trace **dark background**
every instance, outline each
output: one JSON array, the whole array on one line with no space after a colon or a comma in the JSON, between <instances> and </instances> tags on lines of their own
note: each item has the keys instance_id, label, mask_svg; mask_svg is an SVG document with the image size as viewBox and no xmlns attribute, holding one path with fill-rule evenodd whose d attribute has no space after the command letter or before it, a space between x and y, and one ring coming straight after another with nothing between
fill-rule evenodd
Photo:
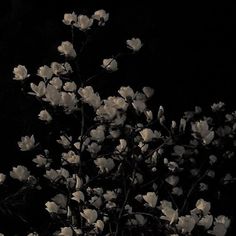
<instances>
[{"instance_id":1,"label":"dark background","mask_svg":"<svg viewBox=\"0 0 236 236\"><path fill-rule=\"evenodd\" d=\"M156 92L153 103L156 107L163 104L166 109L167 116L177 118L186 110L193 109L195 105L206 107L215 102L224 101L229 109L235 109L235 91L234 82L236 74L235 67L235 31L236 27L235 14L235 5L229 2L209 4L199 2L183 3L163 3L147 1L81 0L69 0L65 1L53 0L9 0L0 2L0 125L1 137L0 172L7 173L14 163L19 163L18 157L19 153L16 144L20 137L34 131L33 125L38 113L37 104L28 96L23 96L20 89L20 83L12 80L13 76L12 69L19 64L25 65L31 74L34 74L39 66L63 59L57 53L57 46L64 40L70 40L70 31L62 22L64 13L74 11L78 13L92 15L94 11L103 8L110 13L110 19L107 25L98 32L86 49L82 63L88 76L94 74L99 67L103 58L110 57L125 49L125 40L134 37L140 37L144 44L142 49L136 56L128 56L119 60L120 70L114 74L102 76L93 82L96 89L105 95L114 93L122 85L130 85L139 90L144 86L154 87ZM76 38L80 46L80 37Z\"/></svg>"}]
</instances>

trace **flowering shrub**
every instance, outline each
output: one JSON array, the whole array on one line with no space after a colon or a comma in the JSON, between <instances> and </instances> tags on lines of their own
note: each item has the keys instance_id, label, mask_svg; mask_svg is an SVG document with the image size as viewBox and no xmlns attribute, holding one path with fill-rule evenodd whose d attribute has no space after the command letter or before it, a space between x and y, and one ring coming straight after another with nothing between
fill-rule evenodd
<instances>
[{"instance_id":1,"label":"flowering shrub","mask_svg":"<svg viewBox=\"0 0 236 236\"><path fill-rule=\"evenodd\" d=\"M35 75L29 75L25 66L19 65L13 69L14 80L21 81L25 92L39 101L42 107L38 114L38 119L48 127L50 141L39 140L36 134L23 134L18 143L19 151L29 152L34 166L30 169L19 161L19 165L13 167L9 174L0 173L0 187L12 182L8 179L20 182L19 191L4 198L0 206L6 207L26 194L36 191L45 201L39 200L39 206L52 218L45 229L37 229L30 226L25 235L59 235L63 236L84 235L144 235L152 233L156 235L208 235L225 236L230 225L230 217L216 211L217 201L216 193L220 194L221 188L215 189L214 181L218 187L233 183L235 179L225 167L222 172L221 166L233 161L235 148L236 112L227 113L223 102L213 104L209 113L205 114L199 106L193 111L187 111L179 121L170 121L161 105L157 110L150 110L150 101L154 93L153 89L145 86L139 91L134 91L130 86L121 86L117 93L103 99L89 83L97 77L83 78L77 60L81 52L73 42L74 35L78 30L84 32L105 26L110 16L105 10L98 10L91 17L74 13L64 14L63 23L72 29L72 40L63 42L57 47L58 51L65 59L64 63L55 62L40 67ZM119 69L118 63L121 53L113 57L104 59L101 63L101 71L112 73ZM142 49L143 44L138 37L126 40L126 46L132 54ZM67 117L73 122L66 129L60 126L60 116ZM19 214L20 219L26 224L27 220Z\"/></svg>"}]
</instances>

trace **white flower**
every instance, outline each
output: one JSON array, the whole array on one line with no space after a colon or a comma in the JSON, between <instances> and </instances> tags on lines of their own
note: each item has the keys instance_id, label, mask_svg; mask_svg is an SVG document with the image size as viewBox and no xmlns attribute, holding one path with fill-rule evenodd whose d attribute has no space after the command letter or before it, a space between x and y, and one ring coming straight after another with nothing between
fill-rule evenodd
<instances>
[{"instance_id":1,"label":"white flower","mask_svg":"<svg viewBox=\"0 0 236 236\"><path fill-rule=\"evenodd\" d=\"M83 202L85 198L83 192L81 191L77 191L71 194L74 196L70 199L72 199L78 202L79 204L82 200Z\"/></svg>"},{"instance_id":2,"label":"white flower","mask_svg":"<svg viewBox=\"0 0 236 236\"><path fill-rule=\"evenodd\" d=\"M3 184L6 178L6 175L2 173L0 173L0 185Z\"/></svg>"},{"instance_id":3,"label":"white flower","mask_svg":"<svg viewBox=\"0 0 236 236\"><path fill-rule=\"evenodd\" d=\"M137 112L141 112L141 113L145 111L146 107L145 101L139 100L134 100L132 103L132 105Z\"/></svg>"},{"instance_id":4,"label":"white flower","mask_svg":"<svg viewBox=\"0 0 236 236\"><path fill-rule=\"evenodd\" d=\"M143 92L146 96L148 98L152 97L154 93L154 89L150 87L143 87L142 90Z\"/></svg>"},{"instance_id":5,"label":"white flower","mask_svg":"<svg viewBox=\"0 0 236 236\"><path fill-rule=\"evenodd\" d=\"M179 217L179 220L177 225L176 226L183 234L187 233L191 233L191 232L195 226L195 221L193 217L194 216L187 215L185 216L183 216Z\"/></svg>"},{"instance_id":6,"label":"white flower","mask_svg":"<svg viewBox=\"0 0 236 236\"><path fill-rule=\"evenodd\" d=\"M49 104L50 102L52 106L55 106L60 104L61 96L60 92L53 86L49 84L48 83L46 90L46 95L45 93L46 98L44 100L49 102Z\"/></svg>"},{"instance_id":7,"label":"white flower","mask_svg":"<svg viewBox=\"0 0 236 236\"><path fill-rule=\"evenodd\" d=\"M174 195L181 196L183 193L183 189L180 187L174 187L172 190L172 194Z\"/></svg>"},{"instance_id":8,"label":"white flower","mask_svg":"<svg viewBox=\"0 0 236 236\"><path fill-rule=\"evenodd\" d=\"M44 82L42 81L40 81L38 85L33 84L35 83L30 83L30 86L33 92L29 92L29 94L34 95L38 97L41 97L45 95L46 91L46 87Z\"/></svg>"},{"instance_id":9,"label":"white flower","mask_svg":"<svg viewBox=\"0 0 236 236\"><path fill-rule=\"evenodd\" d=\"M165 180L167 183L173 186L176 186L177 185L179 181L179 177L174 175L169 175L171 176L168 176Z\"/></svg>"},{"instance_id":10,"label":"white flower","mask_svg":"<svg viewBox=\"0 0 236 236\"><path fill-rule=\"evenodd\" d=\"M117 61L113 58L109 58L107 59L103 59L103 64L101 66L108 71L113 72L118 70L118 65Z\"/></svg>"},{"instance_id":11,"label":"white flower","mask_svg":"<svg viewBox=\"0 0 236 236\"><path fill-rule=\"evenodd\" d=\"M18 65L18 66L14 68L13 72L15 76L13 79L16 80L23 80L27 78L28 77L29 77L26 67L22 65Z\"/></svg>"},{"instance_id":12,"label":"white flower","mask_svg":"<svg viewBox=\"0 0 236 236\"><path fill-rule=\"evenodd\" d=\"M109 96L107 100L104 100L104 104L114 108L119 109L126 111L128 106L128 105L125 100L124 98L112 96Z\"/></svg>"},{"instance_id":13,"label":"white flower","mask_svg":"<svg viewBox=\"0 0 236 236\"><path fill-rule=\"evenodd\" d=\"M116 150L120 153L126 150L127 145L127 141L124 139L120 139L119 141L120 143L117 147L116 145Z\"/></svg>"},{"instance_id":14,"label":"white flower","mask_svg":"<svg viewBox=\"0 0 236 236\"><path fill-rule=\"evenodd\" d=\"M73 12L71 13L65 13L64 15L64 19L62 20L65 25L73 25L76 21L77 23L77 15Z\"/></svg>"},{"instance_id":15,"label":"white flower","mask_svg":"<svg viewBox=\"0 0 236 236\"><path fill-rule=\"evenodd\" d=\"M37 70L37 75L43 78L44 79L51 79L51 78L53 74L53 72L51 68L46 65L39 67L38 72Z\"/></svg>"},{"instance_id":16,"label":"white flower","mask_svg":"<svg viewBox=\"0 0 236 236\"><path fill-rule=\"evenodd\" d=\"M21 151L28 151L34 148L35 146L35 142L34 135L29 136L31 137L27 136L21 137L21 141L18 141L18 145Z\"/></svg>"},{"instance_id":17,"label":"white flower","mask_svg":"<svg viewBox=\"0 0 236 236\"><path fill-rule=\"evenodd\" d=\"M87 30L91 27L93 23L93 19L92 19L85 15L79 15L76 23L74 23L74 26L78 28L82 31L86 31Z\"/></svg>"},{"instance_id":18,"label":"white flower","mask_svg":"<svg viewBox=\"0 0 236 236\"><path fill-rule=\"evenodd\" d=\"M51 115L49 114L47 110L43 110L39 112L41 113L38 114L39 119L43 121L50 122L52 119Z\"/></svg>"},{"instance_id":19,"label":"white flower","mask_svg":"<svg viewBox=\"0 0 236 236\"><path fill-rule=\"evenodd\" d=\"M204 216L208 214L210 210L211 206L211 203L206 201L202 199L199 199L196 203L196 208L202 211L202 212Z\"/></svg>"},{"instance_id":20,"label":"white flower","mask_svg":"<svg viewBox=\"0 0 236 236\"><path fill-rule=\"evenodd\" d=\"M61 144L64 148L69 148L71 144L72 140L72 136L66 136L62 135L61 134L60 139L57 140L57 143Z\"/></svg>"},{"instance_id":21,"label":"white flower","mask_svg":"<svg viewBox=\"0 0 236 236\"><path fill-rule=\"evenodd\" d=\"M60 90L62 86L62 84L63 84L61 79L58 77L54 77L54 79L53 77L51 81L50 79L50 84L54 86L57 90Z\"/></svg>"},{"instance_id":22,"label":"white flower","mask_svg":"<svg viewBox=\"0 0 236 236\"><path fill-rule=\"evenodd\" d=\"M96 114L99 116L107 120L111 120L114 119L114 118L117 114L117 109L107 104L101 106L97 109Z\"/></svg>"},{"instance_id":23,"label":"white flower","mask_svg":"<svg viewBox=\"0 0 236 236\"><path fill-rule=\"evenodd\" d=\"M59 174L56 170L52 169L48 170L46 170L46 174L44 175L45 177L46 178L50 180L50 181L54 181L57 180L60 175Z\"/></svg>"},{"instance_id":24,"label":"white flower","mask_svg":"<svg viewBox=\"0 0 236 236\"><path fill-rule=\"evenodd\" d=\"M143 130L139 132L142 137L142 138L144 142L148 142L152 141L152 140L155 136L153 131L151 129L147 128L143 129Z\"/></svg>"},{"instance_id":25,"label":"white flower","mask_svg":"<svg viewBox=\"0 0 236 236\"><path fill-rule=\"evenodd\" d=\"M71 111L76 110L77 106L77 103L78 101L75 94L73 93L61 92L61 96L60 105L66 108L65 110Z\"/></svg>"},{"instance_id":26,"label":"white flower","mask_svg":"<svg viewBox=\"0 0 236 236\"><path fill-rule=\"evenodd\" d=\"M96 129L92 129L90 132L91 140L93 140L99 142L103 142L105 139L105 132L104 134L105 127L102 125L98 126Z\"/></svg>"},{"instance_id":27,"label":"white flower","mask_svg":"<svg viewBox=\"0 0 236 236\"><path fill-rule=\"evenodd\" d=\"M133 38L131 39L126 41L127 47L135 52L140 50L142 46L142 43L140 39L138 38Z\"/></svg>"},{"instance_id":28,"label":"white flower","mask_svg":"<svg viewBox=\"0 0 236 236\"><path fill-rule=\"evenodd\" d=\"M118 92L123 98L127 100L129 98L133 99L135 95L133 90L132 88L128 86L126 87L122 86L118 91Z\"/></svg>"},{"instance_id":29,"label":"white flower","mask_svg":"<svg viewBox=\"0 0 236 236\"><path fill-rule=\"evenodd\" d=\"M147 219L141 214L135 214L135 218L138 224L142 226L147 222Z\"/></svg>"},{"instance_id":30,"label":"white flower","mask_svg":"<svg viewBox=\"0 0 236 236\"><path fill-rule=\"evenodd\" d=\"M89 209L84 209L82 214L82 212L80 213L82 217L84 217L87 221L89 224L93 224L97 219L97 217L98 215L96 210Z\"/></svg>"},{"instance_id":31,"label":"white flower","mask_svg":"<svg viewBox=\"0 0 236 236\"><path fill-rule=\"evenodd\" d=\"M115 167L115 163L114 163L113 159L109 158L107 159L103 157L99 158L98 157L95 161L94 159L94 162L98 168L99 168L101 172L108 172L114 168Z\"/></svg>"},{"instance_id":32,"label":"white flower","mask_svg":"<svg viewBox=\"0 0 236 236\"><path fill-rule=\"evenodd\" d=\"M73 236L73 229L72 231L71 227L64 227L62 228L61 229L61 233L60 231L59 236Z\"/></svg>"},{"instance_id":33,"label":"white flower","mask_svg":"<svg viewBox=\"0 0 236 236\"><path fill-rule=\"evenodd\" d=\"M227 228L223 225L225 224L218 223L214 223L214 225L213 230L206 231L209 232L207 233L217 236L225 236L226 232L227 234Z\"/></svg>"},{"instance_id":34,"label":"white flower","mask_svg":"<svg viewBox=\"0 0 236 236\"><path fill-rule=\"evenodd\" d=\"M156 206L158 198L156 194L154 193L156 192L147 192L147 194L145 195L143 195L143 199L147 202L150 207L154 208Z\"/></svg>"},{"instance_id":35,"label":"white flower","mask_svg":"<svg viewBox=\"0 0 236 236\"><path fill-rule=\"evenodd\" d=\"M222 110L223 107L224 109L225 104L222 102L218 102L220 103L214 103L211 107L212 111L215 112Z\"/></svg>"},{"instance_id":36,"label":"white flower","mask_svg":"<svg viewBox=\"0 0 236 236\"><path fill-rule=\"evenodd\" d=\"M67 153L62 153L62 158L68 162L68 163L73 164L79 164L80 162L80 156L75 154L74 151L70 150L72 151L70 151Z\"/></svg>"},{"instance_id":37,"label":"white flower","mask_svg":"<svg viewBox=\"0 0 236 236\"><path fill-rule=\"evenodd\" d=\"M62 194L58 194L54 196L51 200L54 202L60 207L65 209L67 205L67 197L64 195Z\"/></svg>"},{"instance_id":38,"label":"white flower","mask_svg":"<svg viewBox=\"0 0 236 236\"><path fill-rule=\"evenodd\" d=\"M104 25L106 21L107 22L109 18L109 13L106 13L106 11L102 9L100 10L95 11L92 17L94 19L100 22L97 24L101 25Z\"/></svg>"},{"instance_id":39,"label":"white flower","mask_svg":"<svg viewBox=\"0 0 236 236\"><path fill-rule=\"evenodd\" d=\"M74 92L77 88L77 86L75 82L66 82L63 87L64 90L68 92Z\"/></svg>"},{"instance_id":40,"label":"white flower","mask_svg":"<svg viewBox=\"0 0 236 236\"><path fill-rule=\"evenodd\" d=\"M102 204L102 200L101 197L95 196L94 196L89 200L90 204L91 204L98 209L100 208Z\"/></svg>"},{"instance_id":41,"label":"white flower","mask_svg":"<svg viewBox=\"0 0 236 236\"><path fill-rule=\"evenodd\" d=\"M28 170L25 166L19 165L17 167L13 167L13 169L14 170L10 171L10 175L11 177L20 181L24 181L27 180L30 175L30 171L28 171Z\"/></svg>"},{"instance_id":42,"label":"white flower","mask_svg":"<svg viewBox=\"0 0 236 236\"><path fill-rule=\"evenodd\" d=\"M104 228L104 222L101 220L97 220L95 224L94 222L94 225L97 231L98 231L102 232Z\"/></svg>"},{"instance_id":43,"label":"white flower","mask_svg":"<svg viewBox=\"0 0 236 236\"><path fill-rule=\"evenodd\" d=\"M221 223L222 224L227 228L230 226L231 220L227 217L223 215L221 215L215 218L215 220L216 223Z\"/></svg>"},{"instance_id":44,"label":"white flower","mask_svg":"<svg viewBox=\"0 0 236 236\"><path fill-rule=\"evenodd\" d=\"M60 207L54 202L53 201L49 201L45 204L46 206L46 210L50 213L58 213Z\"/></svg>"},{"instance_id":45,"label":"white flower","mask_svg":"<svg viewBox=\"0 0 236 236\"><path fill-rule=\"evenodd\" d=\"M58 50L61 54L66 56L67 57L75 58L76 56L76 51L74 49L73 44L68 41L63 41L59 47L58 45Z\"/></svg>"},{"instance_id":46,"label":"white flower","mask_svg":"<svg viewBox=\"0 0 236 236\"><path fill-rule=\"evenodd\" d=\"M213 222L213 216L211 215L207 215L203 217L202 217L198 223L197 224L204 227L205 229L209 229L211 226Z\"/></svg>"},{"instance_id":47,"label":"white flower","mask_svg":"<svg viewBox=\"0 0 236 236\"><path fill-rule=\"evenodd\" d=\"M66 69L64 65L57 62L52 62L50 66L51 66L53 73L54 74L57 76L61 75L62 73L62 75L67 73Z\"/></svg>"},{"instance_id":48,"label":"white flower","mask_svg":"<svg viewBox=\"0 0 236 236\"><path fill-rule=\"evenodd\" d=\"M39 236L39 234L35 232L31 233L30 233L26 236ZM1 236L1 233L0 235Z\"/></svg>"},{"instance_id":49,"label":"white flower","mask_svg":"<svg viewBox=\"0 0 236 236\"><path fill-rule=\"evenodd\" d=\"M178 218L178 210L174 210L172 207L172 203L168 201L165 200L161 201L161 206L159 207L164 215L159 218L170 222L170 224L171 224L177 220Z\"/></svg>"},{"instance_id":50,"label":"white flower","mask_svg":"<svg viewBox=\"0 0 236 236\"><path fill-rule=\"evenodd\" d=\"M88 103L88 104L96 109L100 106L101 102L100 96L96 93L94 93L94 91L92 87L91 86L87 86L83 88L79 88L78 92L82 98L83 102Z\"/></svg>"},{"instance_id":51,"label":"white flower","mask_svg":"<svg viewBox=\"0 0 236 236\"><path fill-rule=\"evenodd\" d=\"M32 161L37 164L37 167L45 166L47 163L47 159L42 155L40 154L35 156L37 157L32 160Z\"/></svg>"},{"instance_id":52,"label":"white flower","mask_svg":"<svg viewBox=\"0 0 236 236\"><path fill-rule=\"evenodd\" d=\"M117 194L113 191L111 191L107 190L106 193L103 194L103 196L106 201L110 201L117 198Z\"/></svg>"},{"instance_id":53,"label":"white flower","mask_svg":"<svg viewBox=\"0 0 236 236\"><path fill-rule=\"evenodd\" d=\"M206 120L202 120L198 122L192 124L192 128L193 132L194 132L200 135L203 140L204 145L205 144L207 144L211 143L211 142L214 138L214 131L210 131L209 128L208 124Z\"/></svg>"}]
</instances>

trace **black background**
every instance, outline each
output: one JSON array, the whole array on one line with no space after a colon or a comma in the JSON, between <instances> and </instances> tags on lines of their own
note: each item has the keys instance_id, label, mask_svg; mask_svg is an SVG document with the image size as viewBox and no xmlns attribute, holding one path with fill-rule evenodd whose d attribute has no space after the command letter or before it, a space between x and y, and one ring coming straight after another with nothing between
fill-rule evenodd
<instances>
[{"instance_id":1,"label":"black background","mask_svg":"<svg viewBox=\"0 0 236 236\"><path fill-rule=\"evenodd\" d=\"M153 102L154 106L164 105L168 116L177 118L186 110L192 109L196 105L206 107L215 102L221 101L225 102L229 108L235 109L235 48L236 44L235 37L235 5L229 2L213 3L202 3L197 1L189 3L182 3L141 1L71 0L64 1L54 0L9 0L0 2L0 123L1 137L0 172L7 172L17 160L18 153L16 143L21 136L34 129L32 125L38 113L37 104L28 97L22 95L19 82L13 80L12 69L19 64L25 65L31 74L34 74L39 66L55 61L62 60L57 51L57 46L64 40L70 40L70 30L62 22L64 12L73 12L91 15L95 10L103 8L110 13L109 23L97 33L95 38L91 41L85 51L84 59L82 63L88 76L94 74L101 64L102 59L115 55L119 52L125 50L125 40L134 37L140 37L144 44L142 49L137 55L119 59L120 70L116 73L98 78L94 83L95 89L105 95L112 94L122 85L130 85L139 90L144 86L154 87L156 92ZM82 42L78 36L78 46Z\"/></svg>"}]
</instances>

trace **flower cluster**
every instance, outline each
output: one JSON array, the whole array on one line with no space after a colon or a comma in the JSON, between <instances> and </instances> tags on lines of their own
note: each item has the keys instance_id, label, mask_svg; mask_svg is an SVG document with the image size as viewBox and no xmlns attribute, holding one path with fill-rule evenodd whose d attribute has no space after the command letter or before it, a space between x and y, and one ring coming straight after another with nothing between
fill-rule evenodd
<instances>
[{"instance_id":1,"label":"flower cluster","mask_svg":"<svg viewBox=\"0 0 236 236\"><path fill-rule=\"evenodd\" d=\"M200 196L215 191L211 184L214 179L216 184L222 186L233 183L234 179L229 171L217 171L225 163L230 163L234 158L236 122L236 112L226 114L223 103L213 104L211 108L211 116L205 116L201 108L197 106L194 111L185 112L182 118L177 121L169 120L162 105L156 111L149 108L150 100L154 94L154 89L146 86L139 92L128 86L121 86L115 95L102 99L96 89L86 83L90 78L79 81L73 80L78 71L73 67L74 63L66 63L53 62L49 65L40 66L35 76L29 75L25 66L19 65L13 71L15 80L24 80L28 83L31 90L28 94L34 96L43 105L38 114L39 122L44 122L48 127L58 120L57 112L61 111L61 116L73 116L75 121L70 128L56 133L53 147L57 146L56 151L50 146L46 147L32 135L22 137L18 144L20 151L30 152L34 166L31 170L20 163L12 168L9 174L12 179L19 182L29 190L36 189L44 196L44 189L52 189L51 194L41 205L51 216L53 224L48 224L48 235L72 236L77 235L122 235L152 232L162 235L178 236L183 235L207 235L224 236L230 226L230 218L224 215L216 213L214 209L217 205L217 199L212 198L206 199ZM91 29L95 21L103 27L109 18L109 14L104 10L98 10L90 17L73 12L64 14L63 24L85 32ZM72 43L64 40L58 48L59 53L76 63L78 53ZM114 72L118 70L118 56L102 60L103 71ZM126 41L127 48L134 52L139 51L143 46L140 38L133 38ZM7 174L0 173L0 185L6 184L9 180ZM40 232L30 232L27 236L40 235ZM15 196L22 194L20 190ZM75 128L79 131L76 135ZM39 82L34 82L37 78Z\"/></svg>"}]
</instances>

